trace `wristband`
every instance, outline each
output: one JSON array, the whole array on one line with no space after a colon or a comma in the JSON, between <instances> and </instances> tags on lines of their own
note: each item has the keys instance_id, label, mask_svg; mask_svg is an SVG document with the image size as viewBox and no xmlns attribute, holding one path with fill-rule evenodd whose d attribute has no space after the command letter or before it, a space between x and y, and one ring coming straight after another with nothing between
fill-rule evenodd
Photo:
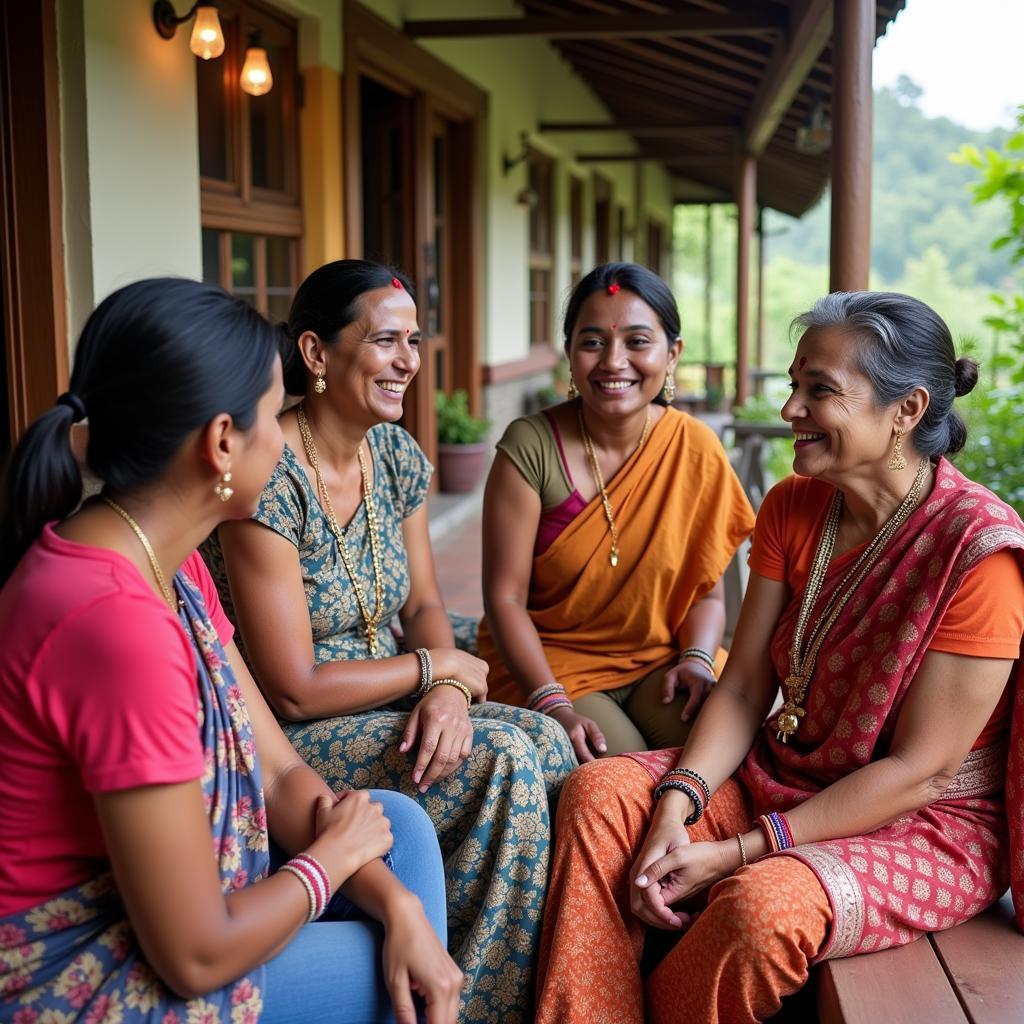
<instances>
[{"instance_id":1,"label":"wristband","mask_svg":"<svg viewBox=\"0 0 1024 1024\"><path fill-rule=\"evenodd\" d=\"M701 795L695 787L687 782L675 779L670 779L659 784L654 791L654 798L657 803L665 792L671 790L680 791L689 797L694 806L694 812L684 819L683 825L688 826L696 823L703 815L705 807Z\"/></svg>"},{"instance_id":2,"label":"wristband","mask_svg":"<svg viewBox=\"0 0 1024 1024\"><path fill-rule=\"evenodd\" d=\"M469 689L463 683L456 679L452 678L441 678L432 680L423 692L421 696L425 696L435 688L439 686L451 686L456 688L462 693L466 700L468 711L472 705L472 695Z\"/></svg>"},{"instance_id":3,"label":"wristband","mask_svg":"<svg viewBox=\"0 0 1024 1024\"><path fill-rule=\"evenodd\" d=\"M296 856L281 866L279 870L290 873L300 881L306 891L309 902L309 910L306 923L316 921L324 912L331 900L331 887L327 872L319 861L307 852Z\"/></svg>"},{"instance_id":4,"label":"wristband","mask_svg":"<svg viewBox=\"0 0 1024 1024\"><path fill-rule=\"evenodd\" d=\"M553 696L569 697L563 685L556 683L548 684L537 689L530 694L525 705L528 710L535 710L540 703Z\"/></svg>"},{"instance_id":5,"label":"wristband","mask_svg":"<svg viewBox=\"0 0 1024 1024\"><path fill-rule=\"evenodd\" d=\"M714 677L716 667L714 657L708 652L698 647L689 647L681 652L679 660L694 659L703 663L711 672Z\"/></svg>"},{"instance_id":6,"label":"wristband","mask_svg":"<svg viewBox=\"0 0 1024 1024\"><path fill-rule=\"evenodd\" d=\"M416 696L420 698L428 691L432 680L432 660L428 649L420 648L415 651L420 661L421 670L419 687L417 691Z\"/></svg>"},{"instance_id":7,"label":"wristband","mask_svg":"<svg viewBox=\"0 0 1024 1024\"><path fill-rule=\"evenodd\" d=\"M676 767L666 772L662 777L662 781L666 781L672 778L678 777L685 781L689 781L696 784L701 791L705 806L709 804L711 800L711 792L708 784L704 778L698 773L690 769L683 767Z\"/></svg>"}]
</instances>

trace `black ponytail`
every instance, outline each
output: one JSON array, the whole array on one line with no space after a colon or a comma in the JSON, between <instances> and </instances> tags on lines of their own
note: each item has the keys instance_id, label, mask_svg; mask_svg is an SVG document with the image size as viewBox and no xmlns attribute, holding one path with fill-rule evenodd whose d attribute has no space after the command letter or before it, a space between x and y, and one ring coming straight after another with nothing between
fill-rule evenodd
<instances>
[{"instance_id":1,"label":"black ponytail","mask_svg":"<svg viewBox=\"0 0 1024 1024\"><path fill-rule=\"evenodd\" d=\"M82 477L70 443L71 424L87 414L89 436L86 460L92 472L114 491L128 492L151 483L161 475L190 435L223 411L244 431L254 422L258 402L269 386L278 347L277 332L253 309L216 286L183 279L163 278L139 281L113 293L90 315L77 345L69 393L31 425L18 444L8 463L0 522L0 584L4 583L46 522L67 517L82 499Z\"/></svg>"}]
</instances>

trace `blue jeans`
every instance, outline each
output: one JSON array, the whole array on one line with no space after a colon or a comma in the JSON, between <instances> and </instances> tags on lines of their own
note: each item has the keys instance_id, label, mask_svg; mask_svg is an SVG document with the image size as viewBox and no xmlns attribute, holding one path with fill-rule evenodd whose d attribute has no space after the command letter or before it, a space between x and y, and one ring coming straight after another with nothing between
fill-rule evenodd
<instances>
[{"instance_id":1,"label":"blue jeans","mask_svg":"<svg viewBox=\"0 0 1024 1024\"><path fill-rule=\"evenodd\" d=\"M264 1008L260 1024L285 1024L290 1021L305 1024L371 1024L394 1020L390 1000L383 982L381 968L382 926L355 910L347 920L324 920L305 926L285 949L266 965ZM391 853L395 876L422 901L427 917L442 943L446 944L446 907L444 874L436 833L429 817L413 800L392 791L372 790L373 799L382 803L395 840Z\"/></svg>"}]
</instances>

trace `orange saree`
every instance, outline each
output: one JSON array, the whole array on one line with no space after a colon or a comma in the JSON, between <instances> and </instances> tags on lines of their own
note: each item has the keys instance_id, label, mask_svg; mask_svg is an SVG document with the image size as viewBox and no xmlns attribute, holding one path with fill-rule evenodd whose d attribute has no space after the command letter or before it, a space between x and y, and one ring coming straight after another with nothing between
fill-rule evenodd
<instances>
[{"instance_id":1,"label":"orange saree","mask_svg":"<svg viewBox=\"0 0 1024 1024\"><path fill-rule=\"evenodd\" d=\"M645 445L631 457L607 487L619 534L619 565L609 566L610 534L599 496L590 502L546 550L534 558L527 607L554 676L573 699L633 683L678 656L677 637L692 605L712 588L753 526L753 513L717 436L705 424L669 408L653 429ZM492 700L519 705L526 697L503 663L485 618L479 630L479 655L489 663L489 695Z\"/></svg>"}]
</instances>

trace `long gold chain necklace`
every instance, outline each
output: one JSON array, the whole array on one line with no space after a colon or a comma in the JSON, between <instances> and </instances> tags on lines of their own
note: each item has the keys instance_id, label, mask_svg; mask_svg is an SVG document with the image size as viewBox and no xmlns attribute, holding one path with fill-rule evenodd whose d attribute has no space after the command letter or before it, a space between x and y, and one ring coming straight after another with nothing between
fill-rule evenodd
<instances>
[{"instance_id":1,"label":"long gold chain necklace","mask_svg":"<svg viewBox=\"0 0 1024 1024\"><path fill-rule=\"evenodd\" d=\"M154 576L164 599L173 612L177 612L179 604L172 589L168 584L148 538L134 518L122 507L106 495L102 495L103 501L121 517L133 531L140 542L146 554Z\"/></svg>"},{"instance_id":2,"label":"long gold chain necklace","mask_svg":"<svg viewBox=\"0 0 1024 1024\"><path fill-rule=\"evenodd\" d=\"M867 546L833 592L822 613L818 616L805 646L804 639L810 617L821 590L834 547L844 503L842 492L836 491L816 552L807 585L804 593L789 655L790 673L784 682L788 697L777 718L777 738L784 743L795 733L805 710L801 705L814 672L817 656L830 629L889 541L906 521L919 503L928 464L928 459L922 459L910 489L900 505Z\"/></svg>"},{"instance_id":3,"label":"long gold chain necklace","mask_svg":"<svg viewBox=\"0 0 1024 1024\"><path fill-rule=\"evenodd\" d=\"M319 499L329 527L336 538L341 558L353 587L365 630L368 652L371 658L376 657L378 650L377 635L383 608L383 575L380 563L376 511L362 444L358 447L357 451L362 483L362 497L366 510L367 526L374 576L374 593L375 607L372 615L369 610L367 598L355 569L354 561L349 551L320 469L318 455L304 410L300 404L297 411L297 420L306 455L315 475Z\"/></svg>"},{"instance_id":4,"label":"long gold chain necklace","mask_svg":"<svg viewBox=\"0 0 1024 1024\"><path fill-rule=\"evenodd\" d=\"M600 468L590 436L585 427L582 404L579 405L578 412L579 430L594 479L599 491L604 511L609 527L611 539L610 563L613 568L617 566L619 558L618 535L613 513L613 509L607 493ZM634 454L643 446L647 438L651 423L651 416L648 408L642 433Z\"/></svg>"}]
</instances>

